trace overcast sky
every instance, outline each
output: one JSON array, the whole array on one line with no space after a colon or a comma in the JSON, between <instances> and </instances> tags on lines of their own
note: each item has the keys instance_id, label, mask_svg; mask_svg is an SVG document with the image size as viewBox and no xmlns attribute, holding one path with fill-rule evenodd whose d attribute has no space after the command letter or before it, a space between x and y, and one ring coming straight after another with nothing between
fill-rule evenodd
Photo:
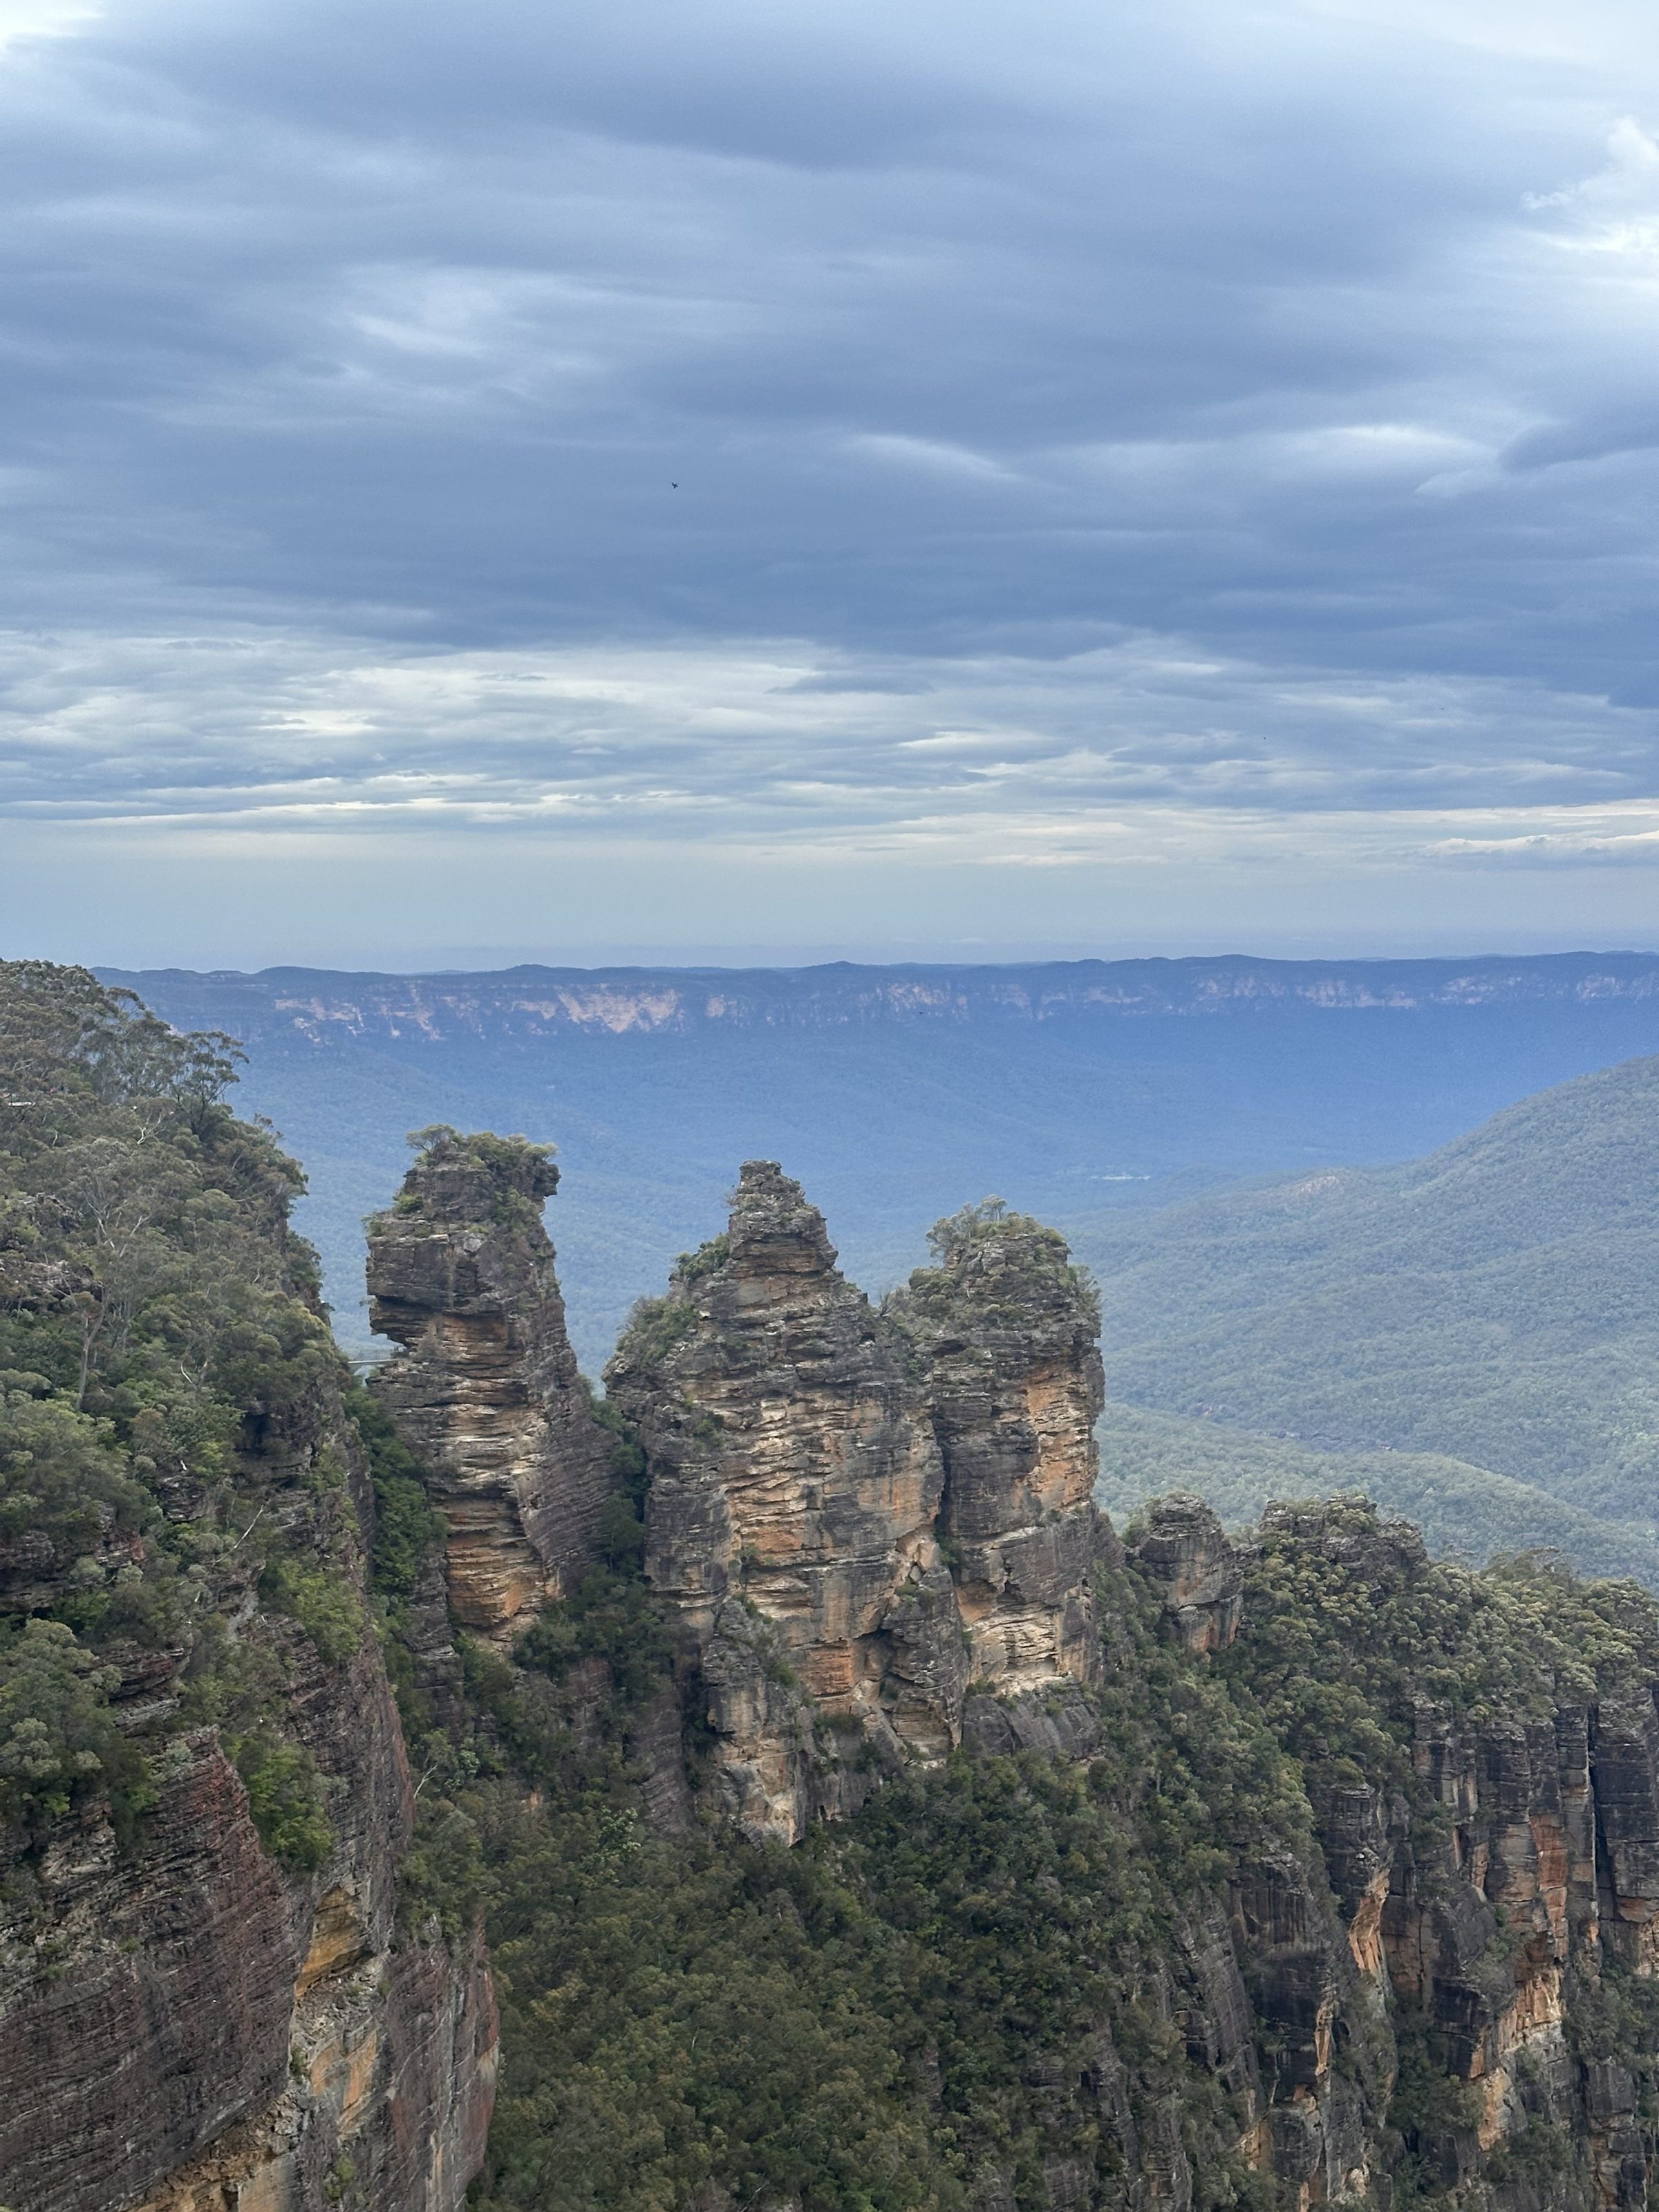
<instances>
[{"instance_id":1,"label":"overcast sky","mask_svg":"<svg viewBox=\"0 0 1659 2212\"><path fill-rule=\"evenodd\" d=\"M1045 950L1401 950L1658 943L1659 43L1650 0L258 0L0 1L0 950L141 964L379 963L647 954L1012 956Z\"/></svg>"}]
</instances>

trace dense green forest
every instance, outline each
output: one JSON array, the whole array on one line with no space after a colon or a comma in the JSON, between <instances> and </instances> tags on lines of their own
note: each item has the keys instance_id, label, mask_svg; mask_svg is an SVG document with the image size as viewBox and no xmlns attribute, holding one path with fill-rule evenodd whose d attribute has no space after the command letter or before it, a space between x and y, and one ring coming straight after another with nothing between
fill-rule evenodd
<instances>
[{"instance_id":1,"label":"dense green forest","mask_svg":"<svg viewBox=\"0 0 1659 2212\"><path fill-rule=\"evenodd\" d=\"M1117 1400L1109 1405L1100 1425L1102 1473L1097 1494L1102 1506L1119 1520L1127 1519L1147 1500L1184 1488L1206 1498L1230 1528L1248 1528L1272 1501L1360 1492L1418 1525L1435 1553L1477 1566L1507 1553L1553 1552L1586 1575L1628 1577L1659 1591L1659 1544L1648 1528L1601 1516L1563 1501L1543 1489L1449 1457L1427 1453L1323 1449L1186 1416L1155 1412Z\"/></svg>"},{"instance_id":2,"label":"dense green forest","mask_svg":"<svg viewBox=\"0 0 1659 2212\"><path fill-rule=\"evenodd\" d=\"M330 1829L319 1777L284 1721L288 1668L280 1652L227 1636L221 1608L256 1592L331 1662L356 1650L370 1626L343 1564L362 1548L342 1462L300 1471L285 1466L282 1439L295 1416L347 1379L319 1306L315 1255L284 1224L301 1178L265 1130L234 1117L224 1100L235 1070L230 1039L173 1034L126 995L107 993L83 971L21 962L0 969L0 1821L32 1835L83 1802L112 1800L119 1826L131 1826L154 1799L153 1767L173 1735L217 1725L247 1784L259 1828L275 1853L300 1867L319 1858ZM188 1652L185 1692L148 1711L144 1692Z\"/></svg>"},{"instance_id":3,"label":"dense green forest","mask_svg":"<svg viewBox=\"0 0 1659 2212\"><path fill-rule=\"evenodd\" d=\"M1433 1455L1534 1487L1580 1513L1651 1536L1659 1511L1659 1059L1634 1060L1529 1098L1429 1158L1399 1168L1328 1170L1101 1226L1089 1249L1103 1281L1108 1389L1132 1404L1330 1449ZM1550 1540L1589 1567L1608 1558L1565 1521ZM1522 1501L1493 1489L1487 1506L1496 1527L1515 1527ZM1369 1484L1374 1462L1351 1476Z\"/></svg>"}]
</instances>

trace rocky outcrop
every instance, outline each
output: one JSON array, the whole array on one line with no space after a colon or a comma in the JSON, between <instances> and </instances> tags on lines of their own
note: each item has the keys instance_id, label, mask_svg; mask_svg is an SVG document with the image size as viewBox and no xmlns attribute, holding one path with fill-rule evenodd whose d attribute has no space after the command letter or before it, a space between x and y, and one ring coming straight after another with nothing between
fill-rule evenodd
<instances>
[{"instance_id":1,"label":"rocky outcrop","mask_svg":"<svg viewBox=\"0 0 1659 2212\"><path fill-rule=\"evenodd\" d=\"M1642 2136L1630 2069L1617 2057L1595 2055L1607 2015L1584 2007L1601 1979L1609 1953L1640 1977L1659 1971L1653 1927L1659 1892L1659 1727L1653 1678L1612 1678L1594 1698L1558 1692L1554 1711L1510 1708L1502 1690L1487 1690L1486 1711L1469 1718L1420 1693L1410 1712L1410 1793L1310 1771L1310 1793L1355 1968L1384 1997L1423 2023L1438 2061L1472 2093L1468 2121L1414 2144L1449 2187L1479 2181L1484 2158L1540 2124L1585 2146L1594 2203L1611 2207L1641 2203L1652 2152ZM1417 1530L1334 1505L1270 1508L1255 1541L1288 1542L1342 1568L1348 1586L1376 1607L1432 1574ZM1417 1662L1415 1651L1401 1654L1401 1673Z\"/></svg>"},{"instance_id":2,"label":"rocky outcrop","mask_svg":"<svg viewBox=\"0 0 1659 2212\"><path fill-rule=\"evenodd\" d=\"M680 1263L665 1297L639 1309L606 1376L608 1395L637 1425L648 1465L647 1575L678 1619L685 1650L701 1670L724 1804L748 1832L795 1838L815 1814L846 1812L904 1758L939 1759L960 1740L967 1683L1014 1701L1006 1716L981 1711L980 1736L1047 1726L1035 1694L1098 1673L1093 1580L1106 1532L1091 1502L1102 1387L1090 1291L1056 1235L990 1202L936 1231L939 1262L881 1312L840 1275L822 1217L775 1162L744 1166L726 1234Z\"/></svg>"},{"instance_id":3,"label":"rocky outcrop","mask_svg":"<svg viewBox=\"0 0 1659 2212\"><path fill-rule=\"evenodd\" d=\"M1261 2082L1263 2108L1254 2138L1256 2162L1273 2174L1284 2198L1301 2208L1320 2202L1364 2198L1370 2191L1376 2129L1386 2106L1393 2075L1394 2045L1374 1990L1364 1985L1317 1871L1287 1853L1273 1853L1244 1863L1232 1887L1231 1925L1261 2041L1272 2056Z\"/></svg>"},{"instance_id":4,"label":"rocky outcrop","mask_svg":"<svg viewBox=\"0 0 1659 2212\"><path fill-rule=\"evenodd\" d=\"M373 1327L403 1347L374 1376L373 1388L422 1462L431 1497L447 1521L448 1607L462 1626L502 1639L548 1601L563 1595L593 1558L594 1534L609 1485L609 1451L569 1346L552 1247L541 1224L540 1207L559 1180L546 1149L514 1138L433 1134L410 1170L394 1206L370 1220L368 1275Z\"/></svg>"},{"instance_id":5,"label":"rocky outcrop","mask_svg":"<svg viewBox=\"0 0 1659 2212\"><path fill-rule=\"evenodd\" d=\"M1198 1497L1178 1492L1152 1502L1146 1510L1144 1528L1128 1546L1128 1553L1141 1576L1160 1596L1170 1629L1185 1649L1205 1654L1228 1649L1236 1635L1242 1605L1243 1567L1214 1511Z\"/></svg>"},{"instance_id":6,"label":"rocky outcrop","mask_svg":"<svg viewBox=\"0 0 1659 2212\"><path fill-rule=\"evenodd\" d=\"M286 1224L298 1170L206 1094L188 1045L134 1018L145 1048L135 1107L112 1075L96 1091L66 1071L61 1096L79 1100L100 1206L121 1212L124 1243L64 1200L30 1201L27 1263L0 1273L0 1345L27 1341L48 1372L0 1360L0 1475L9 1540L0 1550L0 2202L31 2212L457 2212L481 2160L493 2099L496 2016L481 1936L398 1918L416 1815L400 1724L368 1597L375 1505L367 1452L343 1395L349 1378L316 1301L314 1262ZM15 1124L0 1164L0 1206L30 1158ZM171 1050L198 1072L181 1094L162 1083Z\"/></svg>"},{"instance_id":7,"label":"rocky outcrop","mask_svg":"<svg viewBox=\"0 0 1659 2212\"><path fill-rule=\"evenodd\" d=\"M945 1477L939 1523L969 1641L971 1675L998 1694L1016 1694L1061 1677L1092 1679L1100 1662L1094 1613L1094 1571L1103 1528L1092 1501L1100 1462L1095 1428L1104 1403L1096 1300L1057 1233L991 1200L940 1224L933 1235L939 1265L916 1273L887 1310L921 1354Z\"/></svg>"},{"instance_id":8,"label":"rocky outcrop","mask_svg":"<svg viewBox=\"0 0 1659 2212\"><path fill-rule=\"evenodd\" d=\"M702 1672L722 1800L748 1832L793 1839L816 1812L846 1810L908 1752L933 1756L957 1740L967 1663L953 1593L935 1533L945 1477L927 1402L897 1334L839 1273L822 1218L774 1163L745 1165L726 1236L681 1264L666 1297L640 1310L606 1374L607 1395L637 1423L649 1467L647 1571Z\"/></svg>"}]
</instances>

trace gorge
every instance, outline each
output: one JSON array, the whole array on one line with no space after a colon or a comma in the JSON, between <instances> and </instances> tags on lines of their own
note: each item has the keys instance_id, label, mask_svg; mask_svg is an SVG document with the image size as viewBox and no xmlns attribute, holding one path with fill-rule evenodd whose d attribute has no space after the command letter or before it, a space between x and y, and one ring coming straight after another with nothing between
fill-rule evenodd
<instances>
[{"instance_id":1,"label":"gorge","mask_svg":"<svg viewBox=\"0 0 1659 2212\"><path fill-rule=\"evenodd\" d=\"M1470 1572L1357 1498L1272 1508L1239 1540L1195 1497L1155 1500L1119 1535L1094 1504L1103 1386L1096 1291L1054 1230L988 1200L939 1223L928 1265L876 1304L842 1275L823 1216L776 1162L743 1166L726 1224L631 1315L597 1398L576 1370L542 1210L559 1177L544 1146L433 1128L368 1238L374 1323L398 1347L360 1389L330 1340L308 1255L286 1225L295 1176L267 1135L229 1114L222 1048L173 1033L76 970L0 967L0 1803L6 1864L0 1942L0 2199L15 2212L448 2212L453 2206L1182 2212L1344 2203L1506 2212L1635 2212L1659 2172L1659 1608L1632 1583L1581 1582L1535 1558Z\"/></svg>"}]
</instances>

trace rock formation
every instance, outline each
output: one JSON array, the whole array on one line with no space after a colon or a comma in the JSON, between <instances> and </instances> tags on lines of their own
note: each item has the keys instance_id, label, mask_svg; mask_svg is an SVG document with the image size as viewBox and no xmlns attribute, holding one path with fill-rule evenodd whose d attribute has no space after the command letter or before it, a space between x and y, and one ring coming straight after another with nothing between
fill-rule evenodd
<instances>
[{"instance_id":1,"label":"rock formation","mask_svg":"<svg viewBox=\"0 0 1659 2212\"><path fill-rule=\"evenodd\" d=\"M647 1570L701 1662L726 1798L745 1829L794 1839L813 1813L856 1803L875 1768L896 1763L907 1747L935 1756L958 1737L965 1658L953 1594L935 1534L944 1475L927 1407L896 1334L838 1273L822 1218L774 1163L744 1166L726 1236L680 1265L666 1297L638 1315L606 1374L607 1393L638 1425L649 1466Z\"/></svg>"},{"instance_id":2,"label":"rock formation","mask_svg":"<svg viewBox=\"0 0 1659 2212\"><path fill-rule=\"evenodd\" d=\"M965 1683L974 1673L1012 1693L1092 1674L1097 1662L1091 1592L1097 1521L1091 1502L1100 1374L1085 1297L1058 1239L1033 1224L975 1219L893 1314L880 1313L838 1273L822 1217L775 1162L744 1166L726 1234L681 1263L665 1297L639 1312L606 1375L608 1394L638 1425L650 1472L647 1569L700 1664L727 1804L749 1832L795 1838L814 1813L850 1810L879 1773L906 1755L936 1759L960 1739Z\"/></svg>"},{"instance_id":3,"label":"rock formation","mask_svg":"<svg viewBox=\"0 0 1659 2212\"><path fill-rule=\"evenodd\" d=\"M368 1277L373 1327L404 1348L374 1376L373 1387L426 1471L431 1496L447 1518L449 1609L465 1628L500 1638L568 1587L593 1556L593 1536L608 1486L608 1442L594 1418L568 1342L552 1247L542 1225L539 1209L559 1180L546 1148L508 1139L436 1131L409 1170L394 1206L370 1221Z\"/></svg>"},{"instance_id":4,"label":"rock formation","mask_svg":"<svg viewBox=\"0 0 1659 2212\"><path fill-rule=\"evenodd\" d=\"M508 1828L502 1926L551 1921L512 1955L525 2064L495 2202L574 2202L529 2143L582 2171L605 2132L690 2138L679 2179L651 2183L652 2203L756 2203L757 2142L727 2170L726 2124L799 2109L836 2069L886 2107L866 2200L1106 2212L1443 2203L1454 2212L1641 2212L1659 2172L1659 1613L1628 1586L1582 1587L1522 1565L1477 1577L1429 1561L1418 1534L1353 1499L1274 1508L1237 1547L1200 1499L1163 1499L1124 1551L1091 1504L1101 1387L1091 1289L1056 1235L989 1200L938 1226L932 1266L878 1311L838 1273L822 1218L774 1163L745 1165L727 1228L637 1311L607 1376L618 1414L597 1418L574 1366L539 1206L556 1179L540 1147L436 1132L373 1235L376 1323L404 1345L377 1387L445 1520L445 1547L381 1413L350 1398L283 1214L293 1172L251 1131L202 1109L167 1167L183 1232L150 1255L155 1341L191 1326L190 1268L216 1224L240 1224L204 1275L197 1359L96 1370L86 1351L112 1287L52 1210L68 1181L56 1121L34 1136L46 1165L0 1243L0 2201L33 2212L456 2212L485 2155L498 2028L469 1875L442 1873ZM688 1696L702 1701L690 1773L750 1838L792 1842L908 1770L884 1802L792 1868L734 1848L723 1892L684 1759ZM426 1771L489 1778L416 1802L377 1628L392 1641ZM632 1961L618 2019L589 2044L599 1960ZM64 1086L101 1176L113 1145L103 1093ZM497 1648L464 1674L451 1619ZM592 2201L644 2201L626 2158ZM811 2158L842 2160L848 2101ZM155 1156L156 1101L145 1097L139 1167ZM822 1979L836 2016L826 2044L811 2002ZM864 2191L850 2163L822 2202Z\"/></svg>"},{"instance_id":5,"label":"rock formation","mask_svg":"<svg viewBox=\"0 0 1659 2212\"><path fill-rule=\"evenodd\" d=\"M1226 1650L1234 1640L1242 1604L1243 1570L1214 1511L1200 1498L1178 1493L1154 1501L1146 1510L1144 1528L1128 1549L1139 1574L1160 1595L1170 1630L1186 1649L1205 1654Z\"/></svg>"},{"instance_id":6,"label":"rock formation","mask_svg":"<svg viewBox=\"0 0 1659 2212\"><path fill-rule=\"evenodd\" d=\"M915 1273L889 1310L921 1353L945 1476L939 1522L970 1647L970 1674L1000 1695L1016 1694L1065 1676L1089 1680L1098 1668L1093 1583L1103 1527L1092 1501L1100 1462L1095 1427L1104 1405L1097 1310L1091 1291L1057 1233L990 1201L941 1224L933 1234L939 1266Z\"/></svg>"},{"instance_id":7,"label":"rock formation","mask_svg":"<svg viewBox=\"0 0 1659 2212\"><path fill-rule=\"evenodd\" d=\"M1381 2005L1415 2011L1447 2071L1473 2091L1474 2114L1466 2133L1448 2126L1419 2150L1438 2163L1447 2186L1475 2179L1482 2159L1536 2123L1585 2142L1597 2206L1641 2205L1652 2150L1641 2151L1627 2068L1568 2040L1571 2009L1595 1992L1609 1953L1640 1977L1659 1972L1652 1928L1659 1893L1659 1728L1651 1652L1638 1677L1589 1698L1559 1689L1553 1712L1512 1709L1500 1692L1483 1718L1461 1718L1445 1704L1418 1693L1410 1722L1410 1794L1349 1778L1333 1785L1316 1766L1308 1777L1320 1838L1353 1963ZM1270 1508L1254 1541L1338 1566L1345 1587L1380 1605L1389 1594L1425 1584L1431 1570L1417 1530L1342 1504ZM1402 1673L1419 1656L1400 1653Z\"/></svg>"},{"instance_id":8,"label":"rock formation","mask_svg":"<svg viewBox=\"0 0 1659 2212\"><path fill-rule=\"evenodd\" d=\"M361 1446L343 1413L331 1355L313 1387L285 1409L250 1418L237 1463L242 1534L208 1540L197 1607L170 1641L108 1644L114 1711L152 1758L154 1792L131 1835L118 1835L105 1801L77 1807L0 1869L0 2057L8 2089L0 2116L0 2193L15 2212L233 2212L233 2208L386 2207L386 2212L457 2212L482 2157L494 2096L496 2014L480 1934L447 1942L435 1925L397 1929L398 1881L413 1830L412 1794L397 1709L362 1605L360 1528L372 1518ZM219 1726L179 1729L175 1716L204 1659L237 1686L256 1685L277 1758L308 1761L325 1790L328 1824L309 1864L285 1861L261 1836L248 1790ZM360 1625L330 1656L270 1594L271 1533L283 1563L295 1561ZM44 1541L0 1576L0 1607L35 1614L100 1563L91 1553L64 1568ZM110 1548L115 1577L137 1576L147 1544L131 1534ZM181 1482L178 1493L205 1535L199 1487Z\"/></svg>"},{"instance_id":9,"label":"rock formation","mask_svg":"<svg viewBox=\"0 0 1659 2212\"><path fill-rule=\"evenodd\" d=\"M411 1794L397 1715L377 1650L368 1642L342 1668L325 1664L293 1622L253 1616L242 1629L246 1642L281 1658L298 1739L332 1788L334 1841L316 1869L298 1875L270 1855L254 1826L247 1790L211 1727L171 1738L158 1790L135 1844L122 1845L104 1816L65 1820L37 1859L11 1866L0 1917L0 2053L8 2087L0 2122L0 2177L15 2212L225 2211L246 2205L323 2212L349 2171L362 2203L398 2212L456 2212L481 2158L494 2095L497 2026L487 1965L477 1935L453 1948L433 1929L398 1935L394 1927L398 1870L410 1838Z\"/></svg>"}]
</instances>

